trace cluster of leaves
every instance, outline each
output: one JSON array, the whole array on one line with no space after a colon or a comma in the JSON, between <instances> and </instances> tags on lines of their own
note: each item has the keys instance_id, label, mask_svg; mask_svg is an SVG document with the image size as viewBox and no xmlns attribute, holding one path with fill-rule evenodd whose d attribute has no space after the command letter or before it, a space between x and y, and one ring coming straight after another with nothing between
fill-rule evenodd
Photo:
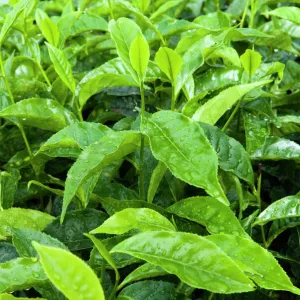
<instances>
[{"instance_id":1,"label":"cluster of leaves","mask_svg":"<svg viewBox=\"0 0 300 300\"><path fill-rule=\"evenodd\" d=\"M297 61L300 49L300 1L260 0L205 1L201 0L60 0L48 1L28 0L12 0L0 7L1 22L0 41L0 142L0 299L101 299L135 300L202 299L300 299L300 196L299 169L300 147L300 66Z\"/></svg>"}]
</instances>

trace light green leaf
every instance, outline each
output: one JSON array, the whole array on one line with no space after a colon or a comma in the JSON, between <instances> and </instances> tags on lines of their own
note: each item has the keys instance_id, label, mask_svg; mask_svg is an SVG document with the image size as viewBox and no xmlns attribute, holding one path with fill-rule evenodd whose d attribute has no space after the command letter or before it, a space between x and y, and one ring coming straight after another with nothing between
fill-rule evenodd
<instances>
[{"instance_id":1,"label":"light green leaf","mask_svg":"<svg viewBox=\"0 0 300 300\"><path fill-rule=\"evenodd\" d=\"M271 82L270 80L266 81L262 81L254 83L234 86L227 89L221 92L216 96L209 100L196 111L192 118L194 121L199 121L213 125L219 120L225 112L229 109L240 99L245 95L252 90L256 88L267 84Z\"/></svg>"},{"instance_id":2,"label":"light green leaf","mask_svg":"<svg viewBox=\"0 0 300 300\"><path fill-rule=\"evenodd\" d=\"M0 300L25 300L30 298L25 298L15 297L11 294L1 294L0 296ZM38 300L45 300L47 299L41 298L31 298L29 299Z\"/></svg>"},{"instance_id":3,"label":"light green leaf","mask_svg":"<svg viewBox=\"0 0 300 300\"><path fill-rule=\"evenodd\" d=\"M125 277L121 284L118 287L119 290L129 283L134 282L132 281L137 281L149 278L151 278L165 275L169 275L168 274L162 267L154 265L147 263L146 263L141 266L135 269L135 270Z\"/></svg>"},{"instance_id":4,"label":"light green leaf","mask_svg":"<svg viewBox=\"0 0 300 300\"><path fill-rule=\"evenodd\" d=\"M170 0L172 1L167 1L162 4L150 17L150 20L154 20L156 19L165 13L172 8L180 4L182 2L179 0Z\"/></svg>"},{"instance_id":5,"label":"light green leaf","mask_svg":"<svg viewBox=\"0 0 300 300\"><path fill-rule=\"evenodd\" d=\"M35 17L37 24L43 35L46 39L52 46L57 47L60 37L60 33L57 24L52 21L49 17L43 10L39 9L37 9L35 15Z\"/></svg>"},{"instance_id":6,"label":"light green leaf","mask_svg":"<svg viewBox=\"0 0 300 300\"><path fill-rule=\"evenodd\" d=\"M144 80L150 56L150 51L149 46L146 40L142 34L138 34L134 40L133 41L130 47L129 53L131 64L133 68L137 73L139 77L141 82Z\"/></svg>"},{"instance_id":7,"label":"light green leaf","mask_svg":"<svg viewBox=\"0 0 300 300\"><path fill-rule=\"evenodd\" d=\"M261 65L262 56L257 52L253 50L249 49L247 49L243 55L241 55L240 59L243 66L245 70L250 77L254 76L253 75Z\"/></svg>"},{"instance_id":8,"label":"light green leaf","mask_svg":"<svg viewBox=\"0 0 300 300\"><path fill-rule=\"evenodd\" d=\"M18 101L17 103L12 105L5 109L0 112L0 117L12 120L22 124L26 125L56 132L62 129L72 123L74 123L77 121L75 116L70 111L66 109L57 102L50 99L34 98Z\"/></svg>"},{"instance_id":9,"label":"light green leaf","mask_svg":"<svg viewBox=\"0 0 300 300\"><path fill-rule=\"evenodd\" d=\"M16 169L10 169L9 172L5 171L1 172L0 170L0 205L1 209L7 209L13 206L15 195L15 193L17 189L18 182L21 177L20 176L20 172Z\"/></svg>"},{"instance_id":10,"label":"light green leaf","mask_svg":"<svg viewBox=\"0 0 300 300\"><path fill-rule=\"evenodd\" d=\"M246 239L238 236L223 234L216 235L208 236L204 239L206 239L214 243L228 255L232 259L236 262L243 271L257 284L264 289L279 290L286 290L296 294L300 295L300 291L298 288L294 287L287 275L273 256L272 254L250 239Z\"/></svg>"},{"instance_id":11,"label":"light green leaf","mask_svg":"<svg viewBox=\"0 0 300 300\"><path fill-rule=\"evenodd\" d=\"M133 0L132 2L134 6L138 8L142 13L145 13L147 10L150 4L151 0Z\"/></svg>"},{"instance_id":12,"label":"light green leaf","mask_svg":"<svg viewBox=\"0 0 300 300\"><path fill-rule=\"evenodd\" d=\"M52 157L73 157L77 158L83 149L84 149L91 144L96 142L100 140L103 136L112 132L110 128L104 125L96 123L88 122L77 122L79 123L74 123L64 128L55 134L50 137L41 147L36 155L38 155L42 153Z\"/></svg>"},{"instance_id":13,"label":"light green leaf","mask_svg":"<svg viewBox=\"0 0 300 300\"><path fill-rule=\"evenodd\" d=\"M71 91L74 95L75 93L76 85L75 81L73 77L72 70L71 66L66 57L63 51L47 43L46 44L49 52L50 58L53 64L55 70L61 79Z\"/></svg>"},{"instance_id":14,"label":"light green leaf","mask_svg":"<svg viewBox=\"0 0 300 300\"><path fill-rule=\"evenodd\" d=\"M216 154L206 138L199 124L182 115L179 113L167 111L156 112L151 118L144 118L141 131L149 137L152 153L157 160L164 162L166 166L170 169L174 176L192 185L205 189L207 193L219 200L227 205L228 201L217 179L218 159Z\"/></svg>"},{"instance_id":15,"label":"light green leaf","mask_svg":"<svg viewBox=\"0 0 300 300\"><path fill-rule=\"evenodd\" d=\"M156 64L158 65L161 70L165 73L173 84L174 84L175 80L180 72L182 67L183 62L181 56L175 51L169 48L165 47L160 47L160 48L156 54L155 59Z\"/></svg>"},{"instance_id":16,"label":"light green leaf","mask_svg":"<svg viewBox=\"0 0 300 300\"><path fill-rule=\"evenodd\" d=\"M23 290L31 288L39 284L46 282L47 278L43 270L41 265L36 258L17 258L1 264L0 265L0 293L9 292L13 292L17 290Z\"/></svg>"},{"instance_id":17,"label":"light green leaf","mask_svg":"<svg viewBox=\"0 0 300 300\"><path fill-rule=\"evenodd\" d=\"M240 143L233 138L229 137L224 133L217 127L203 123L199 123L204 132L207 138L215 150L218 156L219 160L219 165L223 170L231 172L251 185L255 184L254 183L254 176L250 158L248 154Z\"/></svg>"},{"instance_id":18,"label":"light green leaf","mask_svg":"<svg viewBox=\"0 0 300 300\"><path fill-rule=\"evenodd\" d=\"M69 204L82 184L96 174L100 175L100 173L105 167L122 158L128 154L134 151L139 147L140 141L140 133L132 131L123 131L121 132L114 132L104 137L98 142L92 144L85 149L74 164L69 170L65 185L65 189L61 219L62 220Z\"/></svg>"},{"instance_id":19,"label":"light green leaf","mask_svg":"<svg viewBox=\"0 0 300 300\"><path fill-rule=\"evenodd\" d=\"M248 238L248 236L242 227L239 221L229 207L226 206L215 199L211 197L191 197L178 202L168 208L167 211L171 213L175 214L181 217L198 223L205 226L208 232L212 234L220 233L224 233L238 235L243 237Z\"/></svg>"},{"instance_id":20,"label":"light green leaf","mask_svg":"<svg viewBox=\"0 0 300 300\"><path fill-rule=\"evenodd\" d=\"M98 278L89 266L83 261L72 253L62 249L49 247L33 242L33 245L40 257L40 261L47 276L56 287L59 290L69 299L105 300L104 293Z\"/></svg>"},{"instance_id":21,"label":"light green leaf","mask_svg":"<svg viewBox=\"0 0 300 300\"><path fill-rule=\"evenodd\" d=\"M35 210L30 209L26 209L14 207L6 210L0 211L0 240L7 236L11 236L11 228L27 228L41 231L50 223L55 219L55 218L48 214Z\"/></svg>"},{"instance_id":22,"label":"light green leaf","mask_svg":"<svg viewBox=\"0 0 300 300\"><path fill-rule=\"evenodd\" d=\"M117 52L119 56L122 60L127 68L128 68L132 76L137 83L139 82L136 72L132 67L130 59L130 47L132 43L135 39L137 35L142 34L140 29L138 25L137 25L132 21L126 18L120 18L116 21L112 20L109 23L109 31L112 37L116 44Z\"/></svg>"},{"instance_id":23,"label":"light green leaf","mask_svg":"<svg viewBox=\"0 0 300 300\"><path fill-rule=\"evenodd\" d=\"M159 213L154 210L146 208L128 208L116 213L108 219L100 226L89 233L94 234L98 233L119 234L123 234L133 229L137 229L143 232L146 231L176 231L172 223L166 218Z\"/></svg>"},{"instance_id":24,"label":"light green leaf","mask_svg":"<svg viewBox=\"0 0 300 300\"><path fill-rule=\"evenodd\" d=\"M267 13L270 15L281 18L300 24L300 17L299 19L300 13L300 8L296 7L289 6L283 6L285 7L280 7Z\"/></svg>"},{"instance_id":25,"label":"light green leaf","mask_svg":"<svg viewBox=\"0 0 300 300\"><path fill-rule=\"evenodd\" d=\"M217 45L213 51L207 55L206 54L205 60L220 58L222 58L225 64L228 65L233 65L237 67L240 67L241 65L238 53L237 52L234 48L230 47L222 46Z\"/></svg>"},{"instance_id":26,"label":"light green leaf","mask_svg":"<svg viewBox=\"0 0 300 300\"><path fill-rule=\"evenodd\" d=\"M200 236L187 233L158 231L142 233L134 236L120 243L111 250L112 253L118 252L125 253L144 260L154 265L162 267L169 273L176 275L182 281L193 287L204 289L217 293L226 293L245 292L253 290L253 284L243 273L241 269L220 249L215 244Z\"/></svg>"}]
</instances>

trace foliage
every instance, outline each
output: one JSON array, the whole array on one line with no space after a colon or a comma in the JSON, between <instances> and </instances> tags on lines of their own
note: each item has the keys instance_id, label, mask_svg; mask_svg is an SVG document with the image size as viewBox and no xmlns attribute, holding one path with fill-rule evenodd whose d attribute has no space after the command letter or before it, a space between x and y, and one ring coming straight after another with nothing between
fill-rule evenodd
<instances>
[{"instance_id":1,"label":"foliage","mask_svg":"<svg viewBox=\"0 0 300 300\"><path fill-rule=\"evenodd\" d=\"M2 1L0 8L0 142L0 299L101 300L247 299L300 299L300 167L300 63L300 1L260 0L98 0L58 0L50 1L28 0Z\"/></svg>"}]
</instances>

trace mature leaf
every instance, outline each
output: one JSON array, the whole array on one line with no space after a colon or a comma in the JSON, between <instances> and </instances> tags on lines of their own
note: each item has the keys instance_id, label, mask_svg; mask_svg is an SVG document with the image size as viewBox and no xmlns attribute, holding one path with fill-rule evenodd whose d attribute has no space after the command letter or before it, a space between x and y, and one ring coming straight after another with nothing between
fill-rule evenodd
<instances>
[{"instance_id":1,"label":"mature leaf","mask_svg":"<svg viewBox=\"0 0 300 300\"><path fill-rule=\"evenodd\" d=\"M132 281L137 281L149 278L161 276L169 274L161 267L147 263L146 263L141 266L137 268L132 272L128 275L127 275L119 286L118 289L122 288L129 283L134 282Z\"/></svg>"},{"instance_id":2,"label":"mature leaf","mask_svg":"<svg viewBox=\"0 0 300 300\"><path fill-rule=\"evenodd\" d=\"M0 263L5 263L3 262L9 261L18 257L19 257L18 253L13 245L9 243L1 242L0 245Z\"/></svg>"},{"instance_id":3,"label":"mature leaf","mask_svg":"<svg viewBox=\"0 0 300 300\"><path fill-rule=\"evenodd\" d=\"M40 256L40 261L47 276L54 285L67 297L73 299L77 298L99 300L105 300L102 287L96 275L85 262L73 254L67 251L62 249L49 247L33 242L34 247Z\"/></svg>"},{"instance_id":4,"label":"mature leaf","mask_svg":"<svg viewBox=\"0 0 300 300\"><path fill-rule=\"evenodd\" d=\"M204 123L200 123L200 125L211 144L217 153L219 160L219 164L222 169L226 171L230 171L237 176L252 185L254 184L254 177L251 163L250 158L248 154L240 143L233 138L228 136L216 127Z\"/></svg>"},{"instance_id":5,"label":"mature leaf","mask_svg":"<svg viewBox=\"0 0 300 300\"><path fill-rule=\"evenodd\" d=\"M299 295L300 291L298 288L294 287L287 275L273 256L272 254L250 239L246 239L238 236L219 234L206 237L204 238L214 243L226 253L231 258L235 261L244 272L262 288L274 290L286 290Z\"/></svg>"},{"instance_id":6,"label":"mature leaf","mask_svg":"<svg viewBox=\"0 0 300 300\"><path fill-rule=\"evenodd\" d=\"M220 93L216 96L209 100L197 110L193 116L193 120L199 121L213 125L219 120L225 112L229 109L240 99L249 92L254 89L267 84L271 81L262 81L260 82L248 84L239 85L231 87Z\"/></svg>"},{"instance_id":7,"label":"mature leaf","mask_svg":"<svg viewBox=\"0 0 300 300\"><path fill-rule=\"evenodd\" d=\"M77 122L79 123L74 123L64 128L55 134L50 137L41 147L36 155L42 153L52 157L73 157L77 158L83 149L84 149L91 144L96 142L100 140L103 136L112 132L110 128L101 124L94 123L90 122Z\"/></svg>"},{"instance_id":8,"label":"mature leaf","mask_svg":"<svg viewBox=\"0 0 300 300\"><path fill-rule=\"evenodd\" d=\"M56 23L54 23L44 11L40 9L36 9L35 17L37 24L43 35L46 39L52 46L57 47L60 37L60 32Z\"/></svg>"},{"instance_id":9,"label":"mature leaf","mask_svg":"<svg viewBox=\"0 0 300 300\"><path fill-rule=\"evenodd\" d=\"M206 289L212 292L223 293L245 292L253 290L253 284L243 273L239 267L221 250L211 242L204 238L196 235L178 232L174 233L160 231L162 232L147 232L136 235L122 242L112 249L111 253L119 252L129 254L161 267L169 273L174 274L180 278L180 280L194 287L202 289Z\"/></svg>"},{"instance_id":10,"label":"mature leaf","mask_svg":"<svg viewBox=\"0 0 300 300\"><path fill-rule=\"evenodd\" d=\"M252 77L261 64L261 62L262 56L257 52L253 50L249 49L247 49L245 53L240 57L241 62L245 70L250 77Z\"/></svg>"},{"instance_id":11,"label":"mature leaf","mask_svg":"<svg viewBox=\"0 0 300 300\"><path fill-rule=\"evenodd\" d=\"M107 218L107 216L104 212L91 209L81 210L73 211L66 213L65 219L63 224L60 224L60 217L57 218L45 228L44 232L54 238L58 240L68 247L71 251L75 251L92 248L92 242L88 238L84 236L84 233L88 232L102 224Z\"/></svg>"},{"instance_id":12,"label":"mature leaf","mask_svg":"<svg viewBox=\"0 0 300 300\"><path fill-rule=\"evenodd\" d=\"M110 165L115 161L120 159L137 149L139 147L140 139L140 133L132 131L124 131L122 132L114 132L102 138L100 141L90 145L84 150L69 171L65 186L65 190L63 203L63 207L61 219L63 220L66 210L73 197L74 197L77 191L83 183L96 174L99 174L105 167Z\"/></svg>"},{"instance_id":13,"label":"mature leaf","mask_svg":"<svg viewBox=\"0 0 300 300\"><path fill-rule=\"evenodd\" d=\"M132 67L135 70L138 75L141 81L145 80L144 79L148 64L150 56L150 51L149 46L146 40L142 34L138 34L133 41L130 47L129 52L130 59Z\"/></svg>"},{"instance_id":14,"label":"mature leaf","mask_svg":"<svg viewBox=\"0 0 300 300\"><path fill-rule=\"evenodd\" d=\"M46 44L49 52L50 58L53 63L54 68L57 73L61 79L71 91L74 95L75 93L76 85L75 81L73 77L72 70L71 66L66 57L63 51L49 44Z\"/></svg>"},{"instance_id":15,"label":"mature leaf","mask_svg":"<svg viewBox=\"0 0 300 300\"><path fill-rule=\"evenodd\" d=\"M0 265L0 293L8 292L12 292L16 290L23 290L28 289L46 281L47 278L40 264L37 260L37 258L17 258L1 264Z\"/></svg>"},{"instance_id":16,"label":"mature leaf","mask_svg":"<svg viewBox=\"0 0 300 300\"><path fill-rule=\"evenodd\" d=\"M26 125L52 131L58 131L70 124L76 122L76 117L69 111L63 107L57 102L53 100L49 99L44 99L32 98L24 100L12 105L5 109L0 112L0 117L12 120L20 123Z\"/></svg>"},{"instance_id":17,"label":"mature leaf","mask_svg":"<svg viewBox=\"0 0 300 300\"><path fill-rule=\"evenodd\" d=\"M55 218L48 214L35 210L30 209L26 209L14 207L6 210L0 211L0 240L7 236L11 235L11 228L27 228L41 231Z\"/></svg>"},{"instance_id":18,"label":"mature leaf","mask_svg":"<svg viewBox=\"0 0 300 300\"><path fill-rule=\"evenodd\" d=\"M242 236L243 237L248 238L248 236L242 227L239 221L229 207L226 206L215 199L211 197L192 197L178 202L168 208L167 211L174 214L187 219L198 223L205 226L208 232L212 234L220 233L224 233Z\"/></svg>"},{"instance_id":19,"label":"mature leaf","mask_svg":"<svg viewBox=\"0 0 300 300\"><path fill-rule=\"evenodd\" d=\"M143 232L148 231L176 231L172 223L166 218L159 213L153 210L146 208L128 208L116 213L108 219L99 227L91 231L92 234L100 233L119 234L123 234L133 229L137 229Z\"/></svg>"},{"instance_id":20,"label":"mature leaf","mask_svg":"<svg viewBox=\"0 0 300 300\"><path fill-rule=\"evenodd\" d=\"M163 111L153 114L152 118L143 120L142 128L142 132L149 137L152 152L155 158L164 163L176 177L188 183L197 187L203 188L212 196L216 198L223 203L228 204L227 200L217 178L217 155L210 145L199 125L188 118L178 113L167 111Z\"/></svg>"},{"instance_id":21,"label":"mature leaf","mask_svg":"<svg viewBox=\"0 0 300 300\"><path fill-rule=\"evenodd\" d=\"M181 57L178 53L171 49L166 47L161 47L156 54L155 59L156 64L158 65L161 70L165 73L173 84L174 84L175 80L180 72L183 64L182 58Z\"/></svg>"},{"instance_id":22,"label":"mature leaf","mask_svg":"<svg viewBox=\"0 0 300 300\"><path fill-rule=\"evenodd\" d=\"M273 16L289 20L298 24L300 24L300 20L299 18L300 12L300 8L296 7L280 7L276 9L269 12L267 13Z\"/></svg>"},{"instance_id":23,"label":"mature leaf","mask_svg":"<svg viewBox=\"0 0 300 300\"><path fill-rule=\"evenodd\" d=\"M12 232L12 240L13 244L21 257L38 257L37 253L33 246L32 245L32 241L35 241L43 245L55 247L60 248L67 250L68 250L66 246L63 243L47 234L31 229L13 229Z\"/></svg>"}]
</instances>

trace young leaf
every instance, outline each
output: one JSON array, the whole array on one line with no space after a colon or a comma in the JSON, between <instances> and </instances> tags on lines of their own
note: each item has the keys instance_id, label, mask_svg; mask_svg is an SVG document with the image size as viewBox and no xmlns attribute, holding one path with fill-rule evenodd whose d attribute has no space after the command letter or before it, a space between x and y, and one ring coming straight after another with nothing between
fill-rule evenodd
<instances>
[{"instance_id":1,"label":"young leaf","mask_svg":"<svg viewBox=\"0 0 300 300\"><path fill-rule=\"evenodd\" d=\"M257 70L260 67L261 63L262 56L257 52L253 50L249 49L247 49L245 53L240 57L241 62L245 70L249 76L250 77L254 76L253 75Z\"/></svg>"},{"instance_id":2,"label":"young leaf","mask_svg":"<svg viewBox=\"0 0 300 300\"><path fill-rule=\"evenodd\" d=\"M57 102L53 100L49 99L35 98L27 99L18 102L1 111L0 112L0 117L12 120L22 124L46 130L54 131L55 132L60 130L72 123L76 123L76 117L70 111L66 109Z\"/></svg>"},{"instance_id":3,"label":"young leaf","mask_svg":"<svg viewBox=\"0 0 300 300\"><path fill-rule=\"evenodd\" d=\"M253 284L237 265L220 249L213 243L200 236L188 233L156 231L157 232L147 232L136 235L120 243L111 250L112 253L118 252L125 253L144 260L154 265L160 266L168 272L177 276L182 281L193 287L207 290L218 293L226 293L245 292L253 290Z\"/></svg>"},{"instance_id":4,"label":"young leaf","mask_svg":"<svg viewBox=\"0 0 300 300\"><path fill-rule=\"evenodd\" d=\"M161 267L147 263L146 263L141 266L135 269L135 270L125 277L121 284L118 287L119 290L129 283L134 282L132 281L137 281L149 278L161 276L169 274Z\"/></svg>"},{"instance_id":5,"label":"young leaf","mask_svg":"<svg viewBox=\"0 0 300 300\"><path fill-rule=\"evenodd\" d=\"M166 74L172 83L174 83L177 77L181 70L183 63L181 56L175 51L169 48L165 47L160 47L160 48L156 54L155 59L156 64L157 64L162 71Z\"/></svg>"},{"instance_id":6,"label":"young leaf","mask_svg":"<svg viewBox=\"0 0 300 300\"><path fill-rule=\"evenodd\" d=\"M33 245L40 257L40 261L47 276L56 287L59 290L68 298L73 299L79 298L89 300L105 300L104 293L98 278L89 266L83 261L72 253L62 249L49 247L33 242Z\"/></svg>"},{"instance_id":7,"label":"young leaf","mask_svg":"<svg viewBox=\"0 0 300 300\"><path fill-rule=\"evenodd\" d=\"M62 50L58 49L51 45L47 43L46 44L49 52L50 58L53 63L54 68L57 73L61 79L71 91L75 96L76 83L73 77L72 70L71 66Z\"/></svg>"},{"instance_id":8,"label":"young leaf","mask_svg":"<svg viewBox=\"0 0 300 300\"><path fill-rule=\"evenodd\" d=\"M256 283L261 287L265 289L278 290L287 290L300 296L300 289L294 287L287 275L273 256L272 254L250 239L246 239L238 236L223 234L216 235L208 236L204 239L206 239L214 243L239 265L240 268Z\"/></svg>"},{"instance_id":9,"label":"young leaf","mask_svg":"<svg viewBox=\"0 0 300 300\"><path fill-rule=\"evenodd\" d=\"M123 234L133 229L137 229L143 232L146 231L157 231L161 230L166 231L177 231L174 227L171 222L159 213L153 210L146 208L128 208L116 213L108 219L99 227L95 229L90 232L92 234L100 233L117 234Z\"/></svg>"},{"instance_id":10,"label":"young leaf","mask_svg":"<svg viewBox=\"0 0 300 300\"><path fill-rule=\"evenodd\" d=\"M200 125L204 132L206 136L215 150L218 156L219 160L219 165L223 170L231 172L251 185L255 184L254 183L254 176L250 158L248 154L243 147L239 142L223 133L221 130L214 126L208 125L210 124L200 123Z\"/></svg>"},{"instance_id":11,"label":"young leaf","mask_svg":"<svg viewBox=\"0 0 300 300\"><path fill-rule=\"evenodd\" d=\"M36 258L17 258L1 264L0 265L0 293L9 292L13 292L17 290L22 290L29 289L33 287L46 281L47 278L43 270L41 265Z\"/></svg>"},{"instance_id":12,"label":"young leaf","mask_svg":"<svg viewBox=\"0 0 300 300\"><path fill-rule=\"evenodd\" d=\"M179 113L167 111L162 111L154 114L150 119L144 118L141 131L149 137L152 152L155 158L163 162L170 170L174 176L188 183L197 187L203 188L212 196L227 205L228 201L217 179L217 169L218 161L216 153L210 145L201 128L197 123L184 116Z\"/></svg>"},{"instance_id":13,"label":"young leaf","mask_svg":"<svg viewBox=\"0 0 300 300\"><path fill-rule=\"evenodd\" d=\"M150 17L150 20L154 20L156 19L172 8L180 4L180 0L170 0L172 1L167 1L160 6Z\"/></svg>"},{"instance_id":14,"label":"young leaf","mask_svg":"<svg viewBox=\"0 0 300 300\"><path fill-rule=\"evenodd\" d=\"M242 227L239 221L229 207L226 206L215 199L211 197L194 197L192 198L185 199L176 203L167 209L168 212L175 214L181 217L198 223L205 226L208 232L212 234L220 233L224 233L238 235L243 237L248 238L248 236Z\"/></svg>"},{"instance_id":15,"label":"young leaf","mask_svg":"<svg viewBox=\"0 0 300 300\"><path fill-rule=\"evenodd\" d=\"M84 150L69 171L65 185L65 189L61 219L63 220L66 210L72 199L82 184L92 176L101 172L106 166L111 165L114 161L118 160L137 149L139 147L140 139L140 133L132 131L114 132L102 138L100 141L90 145Z\"/></svg>"},{"instance_id":16,"label":"young leaf","mask_svg":"<svg viewBox=\"0 0 300 300\"><path fill-rule=\"evenodd\" d=\"M300 194L299 194L292 196L288 196L277 201L276 201L267 207L257 218L253 226L256 225L263 225L267 223L268 222L281 219L297 217L300 217Z\"/></svg>"},{"instance_id":17,"label":"young leaf","mask_svg":"<svg viewBox=\"0 0 300 300\"><path fill-rule=\"evenodd\" d=\"M150 52L148 43L147 42L142 34L138 34L134 40L133 41L130 47L129 53L131 64L133 68L137 73L139 77L141 82L144 80L145 75L149 60L150 56Z\"/></svg>"},{"instance_id":18,"label":"young leaf","mask_svg":"<svg viewBox=\"0 0 300 300\"><path fill-rule=\"evenodd\" d=\"M12 232L12 242L20 256L21 257L38 257L37 253L33 246L32 245L32 241L35 241L43 245L50 246L51 246L68 250L68 249L63 243L47 234L31 229L25 228L27 229L23 229L21 228L19 229L13 229Z\"/></svg>"},{"instance_id":19,"label":"young leaf","mask_svg":"<svg viewBox=\"0 0 300 300\"><path fill-rule=\"evenodd\" d=\"M300 20L299 18L300 12L300 8L296 7L289 7L286 6L277 8L276 9L269 12L267 13L270 15L281 18L300 24Z\"/></svg>"},{"instance_id":20,"label":"young leaf","mask_svg":"<svg viewBox=\"0 0 300 300\"><path fill-rule=\"evenodd\" d=\"M15 193L17 188L18 182L20 178L20 174L18 170L16 169L12 169L8 172L4 171L5 172L0 172L0 208L3 209L7 209L12 207L13 205Z\"/></svg>"},{"instance_id":21,"label":"young leaf","mask_svg":"<svg viewBox=\"0 0 300 300\"><path fill-rule=\"evenodd\" d=\"M50 215L36 210L13 207L14 208L7 209L0 212L0 240L7 236L11 235L11 228L27 228L37 230L43 230L48 224L55 219Z\"/></svg>"},{"instance_id":22,"label":"young leaf","mask_svg":"<svg viewBox=\"0 0 300 300\"><path fill-rule=\"evenodd\" d=\"M60 33L57 24L52 21L49 17L43 10L39 9L37 9L35 15L35 17L37 24L43 35L46 39L52 46L57 47L60 37Z\"/></svg>"},{"instance_id":23,"label":"young leaf","mask_svg":"<svg viewBox=\"0 0 300 300\"><path fill-rule=\"evenodd\" d=\"M134 6L141 10L142 13L145 13L147 10L150 4L151 0L134 0L132 1L134 5Z\"/></svg>"},{"instance_id":24,"label":"young leaf","mask_svg":"<svg viewBox=\"0 0 300 300\"><path fill-rule=\"evenodd\" d=\"M252 90L256 88L267 84L272 81L262 81L254 83L248 84L238 85L227 89L221 92L216 96L209 100L196 111L192 118L194 121L199 121L213 125L220 119L225 112L229 109L240 99L245 95Z\"/></svg>"}]
</instances>

